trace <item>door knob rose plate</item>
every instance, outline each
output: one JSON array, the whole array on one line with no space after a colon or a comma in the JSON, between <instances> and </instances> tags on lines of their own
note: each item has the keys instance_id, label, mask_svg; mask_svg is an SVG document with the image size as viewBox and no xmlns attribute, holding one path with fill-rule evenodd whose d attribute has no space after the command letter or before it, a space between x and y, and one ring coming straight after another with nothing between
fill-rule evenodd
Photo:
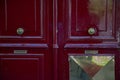
<instances>
[{"instance_id":1,"label":"door knob rose plate","mask_svg":"<svg viewBox=\"0 0 120 80\"><path fill-rule=\"evenodd\" d=\"M22 35L24 33L24 29L22 28L18 28L17 30L17 34L20 35Z\"/></svg>"}]
</instances>

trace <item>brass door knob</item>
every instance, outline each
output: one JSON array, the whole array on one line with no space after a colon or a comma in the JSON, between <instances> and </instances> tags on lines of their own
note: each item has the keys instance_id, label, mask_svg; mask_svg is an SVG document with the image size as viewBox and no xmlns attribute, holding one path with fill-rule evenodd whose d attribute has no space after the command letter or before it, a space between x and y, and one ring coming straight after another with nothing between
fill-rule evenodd
<instances>
[{"instance_id":1,"label":"brass door knob","mask_svg":"<svg viewBox=\"0 0 120 80\"><path fill-rule=\"evenodd\" d=\"M22 28L18 28L17 30L17 34L20 35L22 35L24 33L24 29Z\"/></svg>"},{"instance_id":2,"label":"brass door knob","mask_svg":"<svg viewBox=\"0 0 120 80\"><path fill-rule=\"evenodd\" d=\"M96 32L95 28L92 28L92 27L88 29L88 33L91 35L94 35Z\"/></svg>"}]
</instances>

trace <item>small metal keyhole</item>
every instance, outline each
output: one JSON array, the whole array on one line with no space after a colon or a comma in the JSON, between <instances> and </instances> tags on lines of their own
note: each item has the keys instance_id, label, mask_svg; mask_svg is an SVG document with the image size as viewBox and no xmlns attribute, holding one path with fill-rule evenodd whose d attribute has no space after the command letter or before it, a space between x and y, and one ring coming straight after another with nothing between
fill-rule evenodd
<instances>
[{"instance_id":1,"label":"small metal keyhole","mask_svg":"<svg viewBox=\"0 0 120 80\"><path fill-rule=\"evenodd\" d=\"M24 29L22 28L18 28L17 30L17 34L20 35L22 35L24 33Z\"/></svg>"},{"instance_id":2,"label":"small metal keyhole","mask_svg":"<svg viewBox=\"0 0 120 80\"><path fill-rule=\"evenodd\" d=\"M89 28L88 31L89 34L92 35L96 33L96 32L95 28Z\"/></svg>"}]
</instances>

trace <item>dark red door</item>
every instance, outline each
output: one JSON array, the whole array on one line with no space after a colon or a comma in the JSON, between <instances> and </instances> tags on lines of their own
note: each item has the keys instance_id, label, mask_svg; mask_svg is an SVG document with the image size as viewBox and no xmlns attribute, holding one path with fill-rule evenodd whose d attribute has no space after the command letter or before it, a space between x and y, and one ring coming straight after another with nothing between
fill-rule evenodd
<instances>
[{"instance_id":1,"label":"dark red door","mask_svg":"<svg viewBox=\"0 0 120 80\"><path fill-rule=\"evenodd\" d=\"M119 54L120 56L119 47L120 38L119 22L120 18L119 17L119 8L120 0L0 0L0 79L3 80L119 80L119 70L120 72L119 65Z\"/></svg>"},{"instance_id":2,"label":"dark red door","mask_svg":"<svg viewBox=\"0 0 120 80\"><path fill-rule=\"evenodd\" d=\"M119 19L118 14L119 13L117 10L119 6L119 1L117 0L57 0L57 4L55 10L57 10L58 11L56 17L57 21L56 22L58 34L57 33L58 49L58 80L108 80L106 79L113 80L119 80L119 52L120 54L119 49L119 24L117 23Z\"/></svg>"},{"instance_id":3,"label":"dark red door","mask_svg":"<svg viewBox=\"0 0 120 80\"><path fill-rule=\"evenodd\" d=\"M0 80L49 80L53 80L52 77L53 75L51 74L53 70L52 69L52 31L52 5L53 1L51 0L0 0Z\"/></svg>"}]
</instances>

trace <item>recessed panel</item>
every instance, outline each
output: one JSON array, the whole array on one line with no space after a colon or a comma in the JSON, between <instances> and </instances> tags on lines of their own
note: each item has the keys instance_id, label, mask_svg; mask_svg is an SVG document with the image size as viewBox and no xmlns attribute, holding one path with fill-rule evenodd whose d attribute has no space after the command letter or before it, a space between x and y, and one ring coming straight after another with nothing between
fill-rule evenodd
<instances>
[{"instance_id":1,"label":"recessed panel","mask_svg":"<svg viewBox=\"0 0 120 80\"><path fill-rule=\"evenodd\" d=\"M43 27L42 23L43 24L42 20L43 22L43 10L42 12L43 8L43 0L16 0L18 1L14 0L1 0L1 6L0 8L2 9L1 12L2 13L0 18L2 19L0 21L3 21L3 23L1 23L0 28L1 26L1 31L0 31L2 36L6 36L4 35L9 36L7 35L14 36L18 34L16 32L18 28L23 28L25 32L24 31L24 35L28 35L26 36L30 35L29 36L33 34L35 35L35 34L39 36L41 35L41 31L44 31L41 28Z\"/></svg>"},{"instance_id":2,"label":"recessed panel","mask_svg":"<svg viewBox=\"0 0 120 80\"><path fill-rule=\"evenodd\" d=\"M64 8L59 10L64 11L62 15L61 13L60 16L65 16L63 17L59 17L59 20L62 20L63 18L63 24L66 28L67 33L66 31L65 33L69 36L67 36L68 40L74 40L90 38L102 40L116 40L115 35L116 34L115 31L115 1L113 0L66 0L68 1L64 1L62 2L61 0L61 6L58 6L61 8L62 7ZM60 3L58 4L60 5Z\"/></svg>"},{"instance_id":3,"label":"recessed panel","mask_svg":"<svg viewBox=\"0 0 120 80\"><path fill-rule=\"evenodd\" d=\"M70 4L69 5L69 11L72 12L68 14L72 15L68 17L72 17L69 20L69 21L71 25L72 26L68 26L70 27L72 31L72 35L74 36L75 35L79 35L88 36L88 32L87 34L88 29L92 27L96 29L99 32L96 32L96 35L101 35L99 36L106 35L102 33L107 33L105 34L111 36L112 34L111 32L108 32L112 30L113 24L113 0L83 0L85 1L81 0L83 1L79 0L68 0ZM111 35L109 34L111 33Z\"/></svg>"},{"instance_id":4,"label":"recessed panel","mask_svg":"<svg viewBox=\"0 0 120 80\"><path fill-rule=\"evenodd\" d=\"M19 41L18 42L20 42L19 40L22 39L23 40L23 39L26 39L24 41L26 40L26 43L28 41L29 38L29 41L32 40L31 42L35 42L35 41L38 42L37 40L39 40L40 43L41 41L46 41L47 39L46 38L48 38L48 35L47 35L49 33L49 28L52 23L49 23L52 22L52 17L49 16L52 15L50 12L51 9L52 9L52 4L51 4L52 2L50 3L49 0L18 0L16 1L16 0L0 0L0 38L1 38L1 40L4 40L2 42L4 42L5 40L11 40L10 42L14 42L15 39L19 39L16 41L15 42ZM14 40L11 40L11 39L14 39ZM21 42L23 42L22 40ZM48 8L51 8L51 9ZM35 40L33 41L33 40ZM52 12L52 11L51 11Z\"/></svg>"},{"instance_id":5,"label":"recessed panel","mask_svg":"<svg viewBox=\"0 0 120 80\"><path fill-rule=\"evenodd\" d=\"M44 65L45 67L44 62L44 55L21 55L17 56L19 55L14 55L4 56L4 57L0 55L0 64L1 62L0 67L0 79L3 80L44 80Z\"/></svg>"}]
</instances>

